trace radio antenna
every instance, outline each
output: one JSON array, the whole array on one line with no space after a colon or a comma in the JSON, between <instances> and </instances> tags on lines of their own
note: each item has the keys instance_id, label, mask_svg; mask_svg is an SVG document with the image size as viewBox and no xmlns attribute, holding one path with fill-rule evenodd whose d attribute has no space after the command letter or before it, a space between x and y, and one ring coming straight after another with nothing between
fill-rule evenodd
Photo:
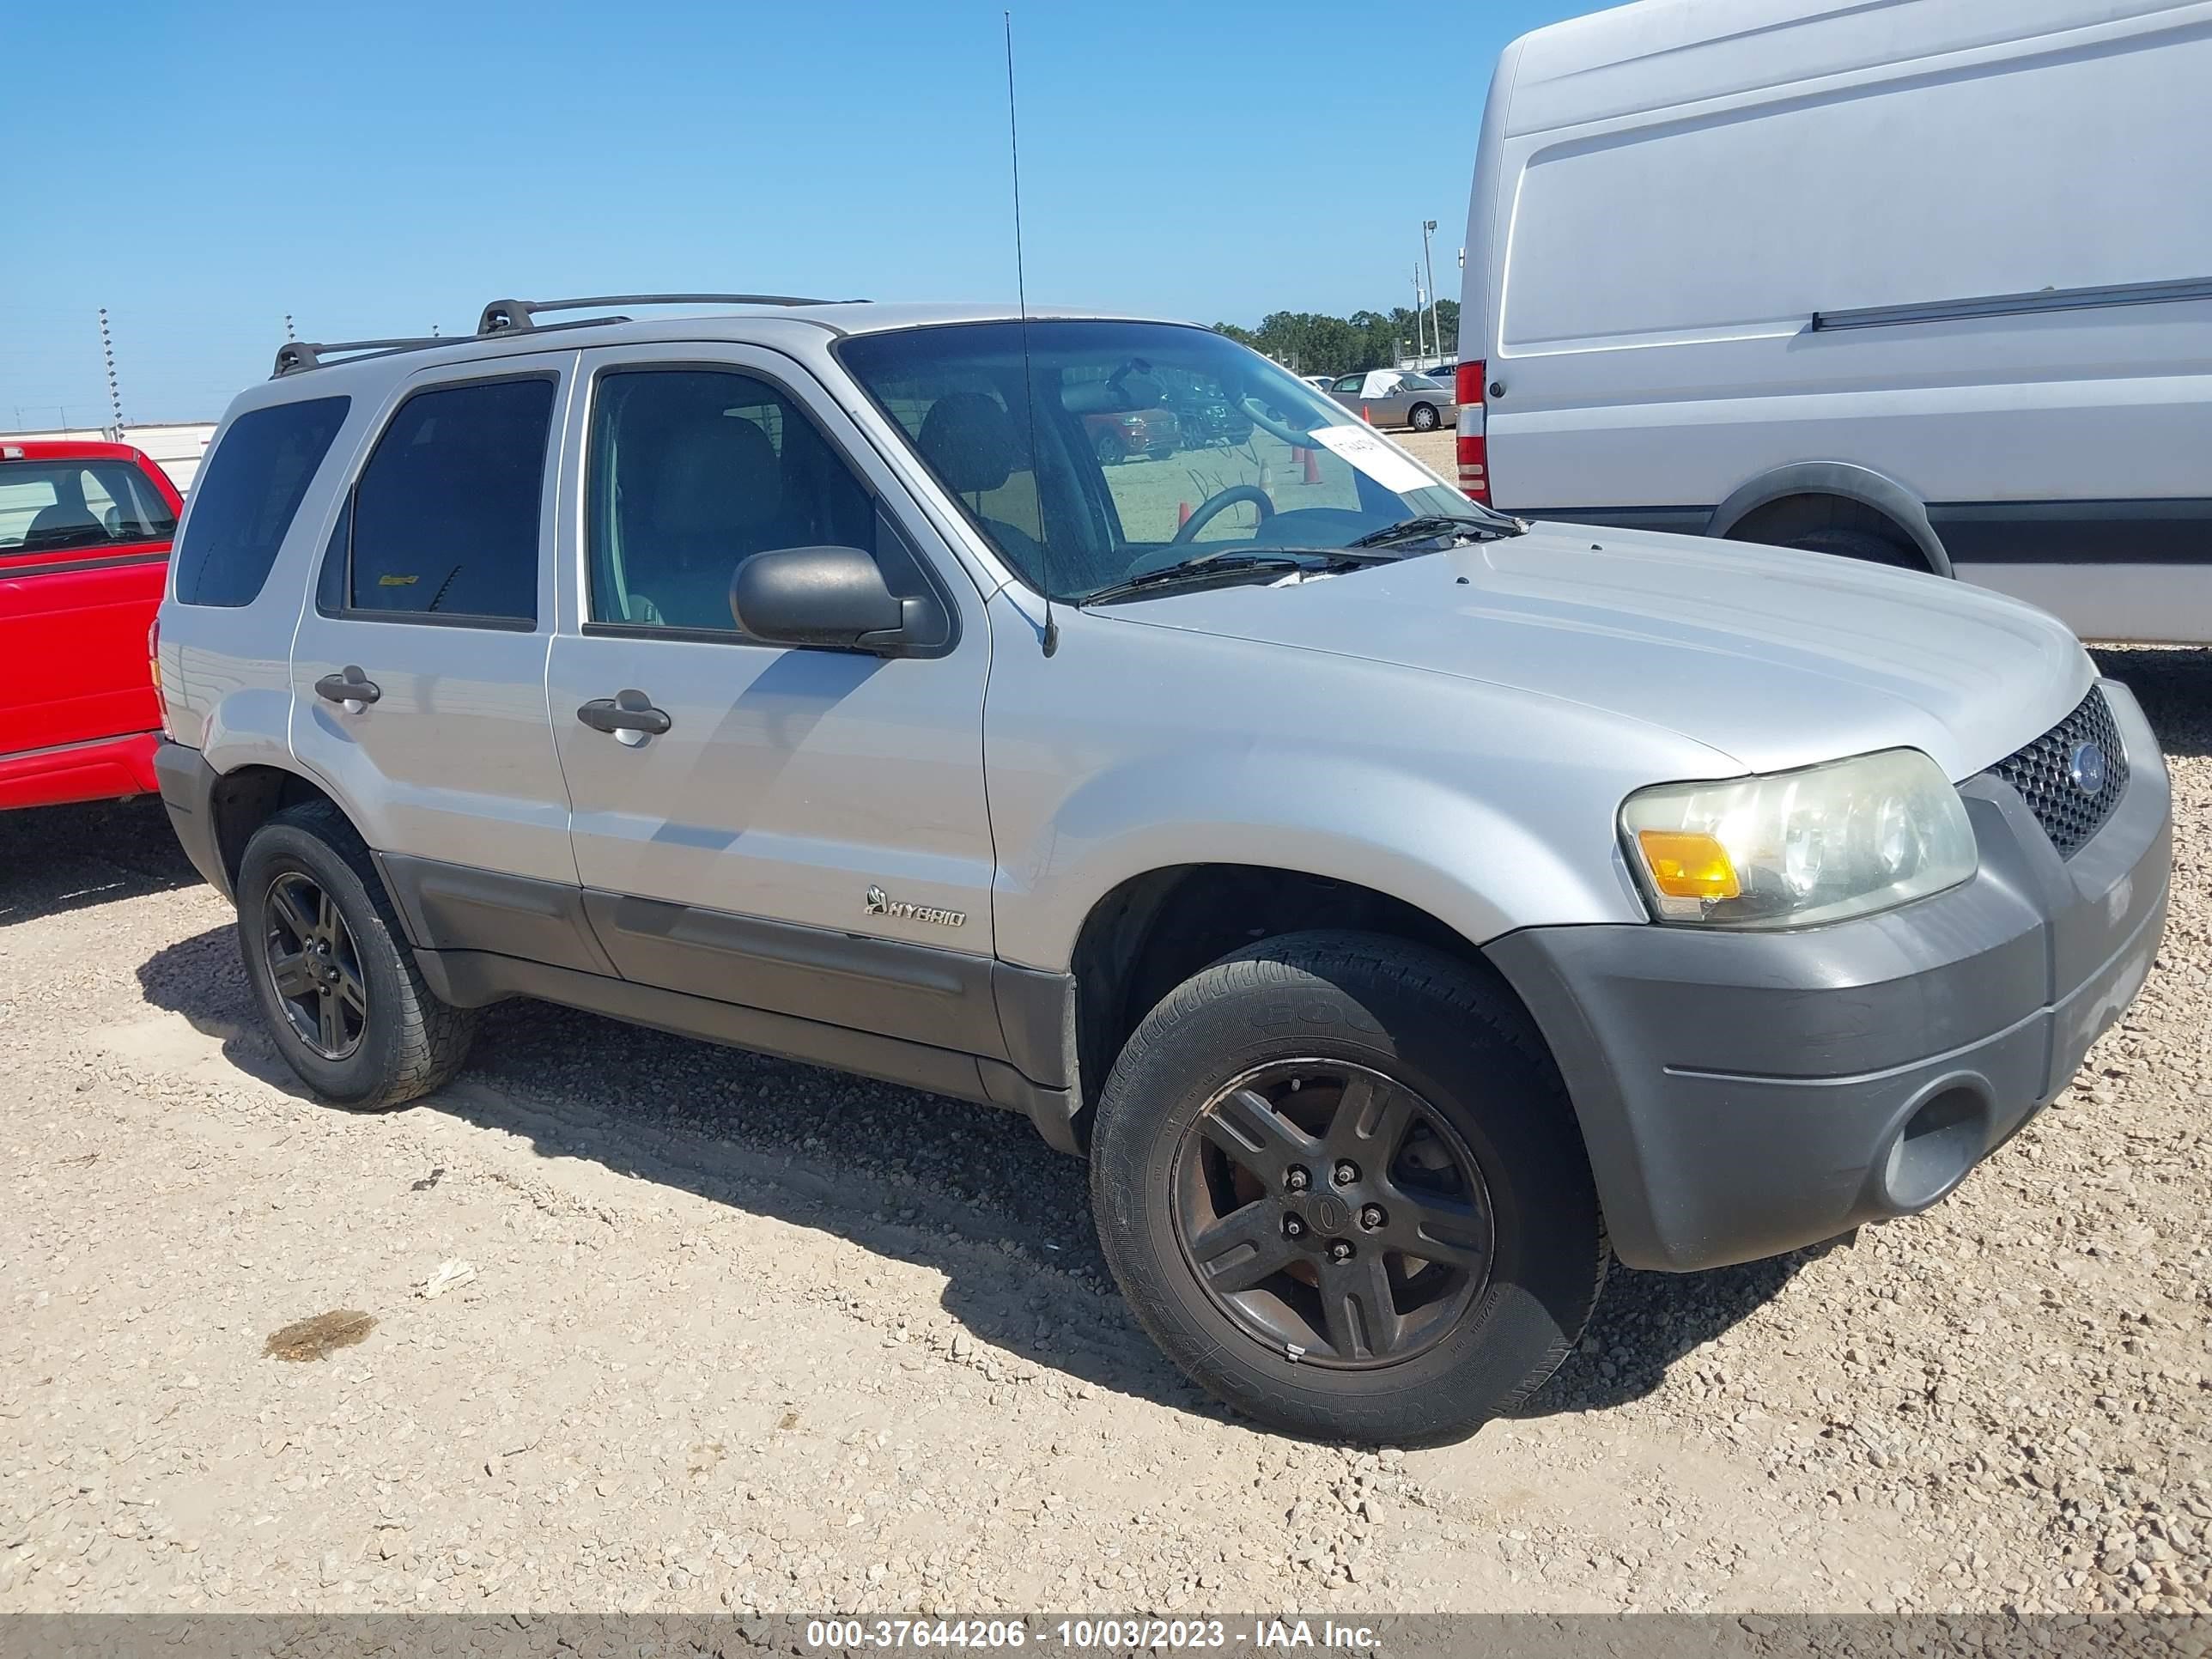
<instances>
[{"instance_id":1,"label":"radio antenna","mask_svg":"<svg viewBox=\"0 0 2212 1659\"><path fill-rule=\"evenodd\" d=\"M1038 484L1038 454L1036 405L1031 362L1024 258L1014 57L1010 9L1003 12L1007 82L1018 315L1033 501L1037 505L1040 575L1044 591L1044 613L1041 643L1044 656L1050 659L1056 652L1060 637L1053 612L1052 581L1048 553L1049 540Z\"/></svg>"}]
</instances>

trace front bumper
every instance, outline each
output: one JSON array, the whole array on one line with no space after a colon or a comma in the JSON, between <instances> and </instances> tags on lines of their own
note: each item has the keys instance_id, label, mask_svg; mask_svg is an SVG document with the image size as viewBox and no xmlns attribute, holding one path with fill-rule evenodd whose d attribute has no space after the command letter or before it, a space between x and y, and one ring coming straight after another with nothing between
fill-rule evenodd
<instances>
[{"instance_id":1,"label":"front bumper","mask_svg":"<svg viewBox=\"0 0 2212 1659\"><path fill-rule=\"evenodd\" d=\"M2063 860L2016 790L1986 774L1960 786L1980 848L1979 872L1961 886L1882 915L1790 933L1729 932L1647 925L1528 929L1492 942L1486 952L1520 994L1546 1036L1573 1099L1616 1253L1631 1267L1686 1271L1757 1259L1832 1237L1860 1224L1926 1209L2068 1084L2091 1044L2124 1010L2146 979L2161 937L2171 870L2170 789L2156 741L2130 694L2103 683L2131 769L2125 794L2096 836Z\"/></svg>"}]
</instances>

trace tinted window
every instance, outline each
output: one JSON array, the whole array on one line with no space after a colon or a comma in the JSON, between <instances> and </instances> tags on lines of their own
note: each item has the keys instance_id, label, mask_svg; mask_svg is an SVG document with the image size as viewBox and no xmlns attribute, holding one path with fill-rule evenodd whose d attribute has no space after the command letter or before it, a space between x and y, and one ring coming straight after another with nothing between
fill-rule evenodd
<instances>
[{"instance_id":1,"label":"tinted window","mask_svg":"<svg viewBox=\"0 0 2212 1659\"><path fill-rule=\"evenodd\" d=\"M167 501L135 465L118 459L0 463L0 555L96 548L167 538L176 527Z\"/></svg>"},{"instance_id":2,"label":"tinted window","mask_svg":"<svg viewBox=\"0 0 2212 1659\"><path fill-rule=\"evenodd\" d=\"M350 399L335 397L275 405L244 414L232 422L197 476L186 532L174 554L177 599L186 604L234 607L249 604L260 591L304 495L345 416Z\"/></svg>"},{"instance_id":3,"label":"tinted window","mask_svg":"<svg viewBox=\"0 0 2212 1659\"><path fill-rule=\"evenodd\" d=\"M1409 373L1401 377L1398 386L1402 390L1432 392L1442 392L1446 389L1437 381L1425 375Z\"/></svg>"},{"instance_id":4,"label":"tinted window","mask_svg":"<svg viewBox=\"0 0 2212 1659\"><path fill-rule=\"evenodd\" d=\"M737 565L763 550L808 545L875 546L875 514L872 497L810 420L785 394L763 381L733 372L684 369L607 373L597 383L587 489L592 622L737 632L728 594Z\"/></svg>"},{"instance_id":5,"label":"tinted window","mask_svg":"<svg viewBox=\"0 0 2212 1659\"><path fill-rule=\"evenodd\" d=\"M351 611L536 622L538 583L542 488L554 387L550 378L536 377L460 385L417 393L400 406L355 486L351 512L350 559L345 591Z\"/></svg>"}]
</instances>

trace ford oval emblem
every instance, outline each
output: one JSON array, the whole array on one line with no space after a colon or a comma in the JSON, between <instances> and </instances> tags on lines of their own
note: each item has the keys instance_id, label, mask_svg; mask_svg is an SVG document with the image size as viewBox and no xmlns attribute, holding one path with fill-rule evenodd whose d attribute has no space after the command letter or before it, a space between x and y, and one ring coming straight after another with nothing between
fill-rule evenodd
<instances>
[{"instance_id":1,"label":"ford oval emblem","mask_svg":"<svg viewBox=\"0 0 2212 1659\"><path fill-rule=\"evenodd\" d=\"M2101 792L2106 779L2107 757L2101 745L2094 741L2084 741L2075 747L2069 758L2069 775L2075 787L2084 795L2094 796Z\"/></svg>"}]
</instances>

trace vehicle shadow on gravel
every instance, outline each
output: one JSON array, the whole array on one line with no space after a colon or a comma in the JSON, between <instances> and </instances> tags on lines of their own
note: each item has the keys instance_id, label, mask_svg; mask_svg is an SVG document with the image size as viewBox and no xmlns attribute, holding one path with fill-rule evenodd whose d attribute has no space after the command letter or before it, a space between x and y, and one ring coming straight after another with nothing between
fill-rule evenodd
<instances>
[{"instance_id":1,"label":"vehicle shadow on gravel","mask_svg":"<svg viewBox=\"0 0 2212 1659\"><path fill-rule=\"evenodd\" d=\"M400 1113L438 1111L525 1139L544 1159L588 1159L605 1170L847 1240L873 1254L943 1273L941 1306L970 1341L956 1357L975 1368L961 1375L981 1392L999 1375L1036 1368L1074 1384L1122 1392L1224 1422L1231 1415L1175 1371L1130 1317L1102 1261L1090 1218L1086 1165L1045 1147L1024 1117L521 999L492 1007L462 1076ZM226 1060L270 1087L313 1104L260 1026L231 929L211 929L161 950L137 969L146 1000L220 1041ZM793 1294L834 1303L841 1291L799 1279Z\"/></svg>"},{"instance_id":2,"label":"vehicle shadow on gravel","mask_svg":"<svg viewBox=\"0 0 2212 1659\"><path fill-rule=\"evenodd\" d=\"M416 1105L526 1139L541 1158L589 1159L610 1170L802 1227L827 1231L874 1254L943 1273L942 1307L974 1341L1074 1382L1128 1394L1221 1421L1231 1417L1158 1354L1122 1304L1101 1258L1091 1220L1085 1164L1047 1149L1024 1119L982 1107L679 1037L542 1003L518 1000L493 1007L463 1076ZM1615 1270L1584 1343L1521 1415L1604 1410L1651 1393L1673 1363L1779 1294L1807 1255L1687 1277ZM295 1097L310 1101L258 1024L231 930L217 927L161 951L138 970L146 999L218 1039L233 1065Z\"/></svg>"},{"instance_id":3,"label":"vehicle shadow on gravel","mask_svg":"<svg viewBox=\"0 0 2212 1659\"><path fill-rule=\"evenodd\" d=\"M2212 753L2212 649L2098 647L2091 652L2101 672L2126 684L2138 699L2163 750L2169 756L2201 757Z\"/></svg>"},{"instance_id":4,"label":"vehicle shadow on gravel","mask_svg":"<svg viewBox=\"0 0 2212 1659\"><path fill-rule=\"evenodd\" d=\"M1694 1273L1638 1273L1615 1264L1582 1343L1555 1375L1514 1415L1532 1418L1603 1410L1638 1400L1661 1388L1671 1366L1778 1297L1802 1267L1830 1249L1844 1247L1840 1241L1769 1260Z\"/></svg>"},{"instance_id":5,"label":"vehicle shadow on gravel","mask_svg":"<svg viewBox=\"0 0 2212 1659\"><path fill-rule=\"evenodd\" d=\"M117 900L196 884L200 879L183 853L158 797L148 796L129 799L0 811L0 927Z\"/></svg>"}]
</instances>

